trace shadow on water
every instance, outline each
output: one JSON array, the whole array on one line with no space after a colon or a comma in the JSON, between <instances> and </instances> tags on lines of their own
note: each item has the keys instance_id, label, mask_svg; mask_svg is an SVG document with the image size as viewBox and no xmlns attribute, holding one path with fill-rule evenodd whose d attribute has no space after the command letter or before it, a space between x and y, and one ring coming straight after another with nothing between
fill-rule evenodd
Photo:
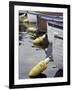
<instances>
[{"instance_id":1,"label":"shadow on water","mask_svg":"<svg viewBox=\"0 0 72 90\"><path fill-rule=\"evenodd\" d=\"M32 78L46 78L47 77L46 74L42 73L40 74L35 77L29 77Z\"/></svg>"},{"instance_id":2,"label":"shadow on water","mask_svg":"<svg viewBox=\"0 0 72 90\"><path fill-rule=\"evenodd\" d=\"M63 77L63 70L61 69L59 69L56 73L54 77Z\"/></svg>"}]
</instances>

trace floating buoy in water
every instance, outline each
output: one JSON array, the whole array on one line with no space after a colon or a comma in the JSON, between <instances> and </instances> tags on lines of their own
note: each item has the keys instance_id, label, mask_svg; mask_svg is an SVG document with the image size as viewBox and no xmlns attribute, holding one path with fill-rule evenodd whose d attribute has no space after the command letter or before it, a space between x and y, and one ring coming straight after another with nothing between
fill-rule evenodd
<instances>
[{"instance_id":1,"label":"floating buoy in water","mask_svg":"<svg viewBox=\"0 0 72 90\"><path fill-rule=\"evenodd\" d=\"M24 23L23 21L23 25L27 28L29 27L29 23Z\"/></svg>"},{"instance_id":2,"label":"floating buoy in water","mask_svg":"<svg viewBox=\"0 0 72 90\"><path fill-rule=\"evenodd\" d=\"M35 33L37 29L33 27L29 27L28 30L28 32L33 33Z\"/></svg>"},{"instance_id":3,"label":"floating buoy in water","mask_svg":"<svg viewBox=\"0 0 72 90\"><path fill-rule=\"evenodd\" d=\"M23 14L24 15L20 15L19 18L20 22L23 22L24 18L25 20L25 15Z\"/></svg>"},{"instance_id":4,"label":"floating buoy in water","mask_svg":"<svg viewBox=\"0 0 72 90\"><path fill-rule=\"evenodd\" d=\"M47 68L47 64L49 63L50 59L49 57L47 58L46 59L41 61L36 65L33 67L29 73L29 77L34 77L38 75L42 72Z\"/></svg>"},{"instance_id":5,"label":"floating buoy in water","mask_svg":"<svg viewBox=\"0 0 72 90\"><path fill-rule=\"evenodd\" d=\"M22 21L25 23L29 23L29 20L27 18Z\"/></svg>"},{"instance_id":6,"label":"floating buoy in water","mask_svg":"<svg viewBox=\"0 0 72 90\"><path fill-rule=\"evenodd\" d=\"M29 26L29 20L27 18L23 20L23 24L27 29Z\"/></svg>"},{"instance_id":7,"label":"floating buoy in water","mask_svg":"<svg viewBox=\"0 0 72 90\"><path fill-rule=\"evenodd\" d=\"M40 44L44 41L44 40L46 36L45 33L44 35L39 37L34 40L33 39L33 44L37 44L35 45Z\"/></svg>"}]
</instances>

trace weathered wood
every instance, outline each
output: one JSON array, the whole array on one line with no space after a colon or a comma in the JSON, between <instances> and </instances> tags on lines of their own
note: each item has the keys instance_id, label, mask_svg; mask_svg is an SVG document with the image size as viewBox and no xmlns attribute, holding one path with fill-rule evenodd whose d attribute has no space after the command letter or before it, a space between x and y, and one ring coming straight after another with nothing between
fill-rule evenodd
<instances>
[{"instance_id":1,"label":"weathered wood","mask_svg":"<svg viewBox=\"0 0 72 90\"><path fill-rule=\"evenodd\" d=\"M44 18L43 20L40 16L37 16L37 22L38 30L42 32L47 32L47 22Z\"/></svg>"}]
</instances>

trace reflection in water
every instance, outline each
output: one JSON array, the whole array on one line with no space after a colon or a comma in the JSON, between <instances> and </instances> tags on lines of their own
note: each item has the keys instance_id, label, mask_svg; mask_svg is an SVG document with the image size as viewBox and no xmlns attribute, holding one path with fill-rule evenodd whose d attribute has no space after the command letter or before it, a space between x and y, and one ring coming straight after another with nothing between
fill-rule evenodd
<instances>
[{"instance_id":1,"label":"reflection in water","mask_svg":"<svg viewBox=\"0 0 72 90\"><path fill-rule=\"evenodd\" d=\"M46 74L42 73L34 77L29 77L32 78L46 78L47 77Z\"/></svg>"},{"instance_id":2,"label":"reflection in water","mask_svg":"<svg viewBox=\"0 0 72 90\"><path fill-rule=\"evenodd\" d=\"M20 22L19 25L19 32L26 32L26 28L27 29L23 24L23 23Z\"/></svg>"},{"instance_id":3,"label":"reflection in water","mask_svg":"<svg viewBox=\"0 0 72 90\"><path fill-rule=\"evenodd\" d=\"M36 37L43 36L41 35L46 34L46 32L42 32L38 30L37 29L36 36Z\"/></svg>"},{"instance_id":4,"label":"reflection in water","mask_svg":"<svg viewBox=\"0 0 72 90\"><path fill-rule=\"evenodd\" d=\"M52 43L49 43L48 47L49 48L45 49L46 57L47 57L51 56L52 58Z\"/></svg>"}]
</instances>

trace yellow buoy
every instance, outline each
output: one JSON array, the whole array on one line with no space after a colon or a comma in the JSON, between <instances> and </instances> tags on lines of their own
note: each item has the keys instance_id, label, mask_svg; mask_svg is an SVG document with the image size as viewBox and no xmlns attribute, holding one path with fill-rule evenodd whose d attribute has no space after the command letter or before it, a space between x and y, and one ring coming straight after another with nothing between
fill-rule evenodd
<instances>
[{"instance_id":1,"label":"yellow buoy","mask_svg":"<svg viewBox=\"0 0 72 90\"><path fill-rule=\"evenodd\" d=\"M29 23L29 20L27 18L23 20L23 23Z\"/></svg>"},{"instance_id":2,"label":"yellow buoy","mask_svg":"<svg viewBox=\"0 0 72 90\"><path fill-rule=\"evenodd\" d=\"M38 75L42 72L47 68L47 64L49 63L50 59L49 57L47 58L46 59L41 61L36 65L33 67L29 73L29 77L34 77Z\"/></svg>"},{"instance_id":3,"label":"yellow buoy","mask_svg":"<svg viewBox=\"0 0 72 90\"><path fill-rule=\"evenodd\" d=\"M23 15L25 14L21 15L20 14L19 19L22 23L25 18L25 15Z\"/></svg>"},{"instance_id":4,"label":"yellow buoy","mask_svg":"<svg viewBox=\"0 0 72 90\"><path fill-rule=\"evenodd\" d=\"M24 23L23 21L23 25L27 28L29 27L29 23Z\"/></svg>"},{"instance_id":5,"label":"yellow buoy","mask_svg":"<svg viewBox=\"0 0 72 90\"><path fill-rule=\"evenodd\" d=\"M29 26L29 21L26 17L26 19L23 19L23 24L27 29Z\"/></svg>"},{"instance_id":6,"label":"yellow buoy","mask_svg":"<svg viewBox=\"0 0 72 90\"><path fill-rule=\"evenodd\" d=\"M43 42L46 36L45 33L44 35L39 37L34 40L33 39L33 44L39 44Z\"/></svg>"},{"instance_id":7,"label":"yellow buoy","mask_svg":"<svg viewBox=\"0 0 72 90\"><path fill-rule=\"evenodd\" d=\"M29 27L28 30L28 32L33 33L35 33L37 29L33 27Z\"/></svg>"}]
</instances>

